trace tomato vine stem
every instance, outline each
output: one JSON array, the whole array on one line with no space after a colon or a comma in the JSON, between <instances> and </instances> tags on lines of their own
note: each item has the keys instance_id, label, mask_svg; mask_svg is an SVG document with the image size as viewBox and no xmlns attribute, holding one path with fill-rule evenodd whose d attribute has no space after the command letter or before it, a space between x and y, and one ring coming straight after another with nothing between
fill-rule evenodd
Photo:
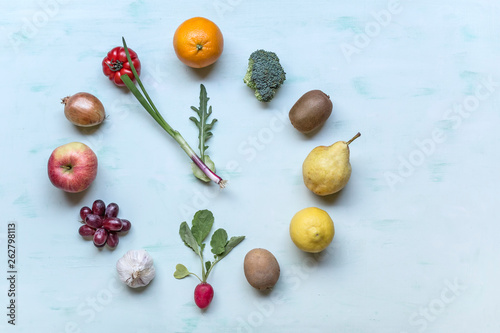
<instances>
[{"instance_id":1,"label":"tomato vine stem","mask_svg":"<svg viewBox=\"0 0 500 333\"><path fill-rule=\"evenodd\" d=\"M113 60L109 63L106 62L106 64L109 68L111 71L116 72L122 69L123 67L123 62L122 62L119 60Z\"/></svg>"}]
</instances>

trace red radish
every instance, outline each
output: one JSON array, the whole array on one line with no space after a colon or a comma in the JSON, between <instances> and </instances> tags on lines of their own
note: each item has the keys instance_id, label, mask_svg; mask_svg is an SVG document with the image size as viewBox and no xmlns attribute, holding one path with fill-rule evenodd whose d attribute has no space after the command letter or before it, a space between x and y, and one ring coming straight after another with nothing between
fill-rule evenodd
<instances>
[{"instance_id":1,"label":"red radish","mask_svg":"<svg viewBox=\"0 0 500 333\"><path fill-rule=\"evenodd\" d=\"M197 285L194 292L194 299L197 306L202 309L206 308L210 304L212 300L214 295L214 291L211 285L205 282Z\"/></svg>"}]
</instances>

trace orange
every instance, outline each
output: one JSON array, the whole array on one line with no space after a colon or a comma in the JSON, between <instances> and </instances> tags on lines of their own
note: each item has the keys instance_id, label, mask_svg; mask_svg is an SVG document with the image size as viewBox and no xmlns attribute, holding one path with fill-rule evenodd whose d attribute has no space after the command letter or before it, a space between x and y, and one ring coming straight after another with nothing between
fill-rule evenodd
<instances>
[{"instance_id":1,"label":"orange","mask_svg":"<svg viewBox=\"0 0 500 333\"><path fill-rule=\"evenodd\" d=\"M195 68L202 68L210 65L216 62L222 53L224 43L222 34L219 28L214 22L202 17L194 17L183 22L174 33L173 44L176 55L185 65Z\"/></svg>"}]
</instances>

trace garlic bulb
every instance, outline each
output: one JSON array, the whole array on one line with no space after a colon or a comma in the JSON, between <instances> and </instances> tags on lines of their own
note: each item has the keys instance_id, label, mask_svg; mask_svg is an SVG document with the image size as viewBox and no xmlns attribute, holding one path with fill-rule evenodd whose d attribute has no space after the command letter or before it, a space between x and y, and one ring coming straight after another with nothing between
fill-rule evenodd
<instances>
[{"instance_id":1,"label":"garlic bulb","mask_svg":"<svg viewBox=\"0 0 500 333\"><path fill-rule=\"evenodd\" d=\"M120 280L130 287L135 288L142 287L148 285L155 276L155 269L153 265L153 260L147 251L140 249L142 250L129 250L123 257L119 259L116 265Z\"/></svg>"}]
</instances>

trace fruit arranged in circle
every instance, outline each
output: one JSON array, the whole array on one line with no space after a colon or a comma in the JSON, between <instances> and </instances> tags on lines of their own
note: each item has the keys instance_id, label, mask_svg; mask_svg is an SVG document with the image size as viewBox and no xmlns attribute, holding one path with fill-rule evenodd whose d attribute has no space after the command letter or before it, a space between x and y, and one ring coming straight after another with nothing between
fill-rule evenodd
<instances>
[{"instance_id":1,"label":"fruit arranged in circle","mask_svg":"<svg viewBox=\"0 0 500 333\"><path fill-rule=\"evenodd\" d=\"M127 58L125 48L120 46L114 48L108 52L107 56L103 59L102 64L103 73L113 82L118 86L125 86L125 84L122 80L121 75L127 75L134 82L136 81L135 77L132 71L131 66ZM141 72L141 63L136 52L129 48L128 47L129 54L133 65L136 70L139 76Z\"/></svg>"},{"instance_id":2,"label":"fruit arranged in circle","mask_svg":"<svg viewBox=\"0 0 500 333\"><path fill-rule=\"evenodd\" d=\"M311 151L307 156L302 165L303 181L307 188L317 195L324 196L335 193L343 189L347 184L350 178L352 170L350 162L350 151L349 144L362 135L358 132L353 138L348 141L339 141L329 146L318 146Z\"/></svg>"},{"instance_id":3,"label":"fruit arranged in circle","mask_svg":"<svg viewBox=\"0 0 500 333\"><path fill-rule=\"evenodd\" d=\"M119 209L119 206L115 203L111 203L109 204L108 204L105 210L105 214L103 215L107 218L116 217L118 216Z\"/></svg>"},{"instance_id":4,"label":"fruit arranged in circle","mask_svg":"<svg viewBox=\"0 0 500 333\"><path fill-rule=\"evenodd\" d=\"M131 222L129 220L125 219L121 219L122 223L122 229L119 231L122 233L128 232L130 230L131 226Z\"/></svg>"},{"instance_id":5,"label":"fruit arranged in circle","mask_svg":"<svg viewBox=\"0 0 500 333\"><path fill-rule=\"evenodd\" d=\"M93 214L101 216L104 216L106 208L106 206L104 202L102 200L98 199L99 200L95 200L92 206L92 210Z\"/></svg>"},{"instance_id":6,"label":"fruit arranged in circle","mask_svg":"<svg viewBox=\"0 0 500 333\"><path fill-rule=\"evenodd\" d=\"M181 23L174 34L173 40L173 44L175 52L180 61L186 65L193 68L201 68L206 67L216 62L222 54L224 43L222 34L219 28L214 22L202 17L194 17Z\"/></svg>"},{"instance_id":7,"label":"fruit arranged in circle","mask_svg":"<svg viewBox=\"0 0 500 333\"><path fill-rule=\"evenodd\" d=\"M98 169L98 162L97 157L90 147L80 142L71 142L55 148L49 158L47 166L49 180L54 186L68 193L77 193L86 190L96 178Z\"/></svg>"},{"instance_id":8,"label":"fruit arranged in circle","mask_svg":"<svg viewBox=\"0 0 500 333\"><path fill-rule=\"evenodd\" d=\"M127 233L131 228L131 222L126 219L122 219L118 218L119 206L115 203L111 203L107 205L101 199L93 201L92 208L85 206L80 209L80 216L84 225L80 226L79 233L83 238L92 238L94 245L99 248L106 245L111 249L116 248L119 242L119 236Z\"/></svg>"},{"instance_id":9,"label":"fruit arranged in circle","mask_svg":"<svg viewBox=\"0 0 500 333\"><path fill-rule=\"evenodd\" d=\"M119 218L115 217L109 217L111 218L106 218L104 219L102 227L107 230L110 231L120 231L122 228L122 222Z\"/></svg>"},{"instance_id":10,"label":"fruit arranged in circle","mask_svg":"<svg viewBox=\"0 0 500 333\"><path fill-rule=\"evenodd\" d=\"M82 220L83 221L84 221L87 215L92 214L92 209L86 206L85 206L81 208L80 212L80 216Z\"/></svg>"},{"instance_id":11,"label":"fruit arranged in circle","mask_svg":"<svg viewBox=\"0 0 500 333\"><path fill-rule=\"evenodd\" d=\"M93 239L94 245L97 247L103 247L105 244L107 240L108 236L108 234L106 230L102 228L98 228L94 234Z\"/></svg>"},{"instance_id":12,"label":"fruit arranged in circle","mask_svg":"<svg viewBox=\"0 0 500 333\"><path fill-rule=\"evenodd\" d=\"M289 112L289 118L293 126L302 133L311 133L318 129L325 123L332 113L333 104L329 96L320 90L311 90L302 95L292 107Z\"/></svg>"},{"instance_id":13,"label":"fruit arranged in circle","mask_svg":"<svg viewBox=\"0 0 500 333\"><path fill-rule=\"evenodd\" d=\"M101 216L94 214L91 214L87 215L84 221L86 225L87 225L90 227L97 229L97 228L101 228L103 224L103 220L101 217Z\"/></svg>"},{"instance_id":14,"label":"fruit arranged in circle","mask_svg":"<svg viewBox=\"0 0 500 333\"><path fill-rule=\"evenodd\" d=\"M274 255L268 250L260 248L255 248L247 253L244 259L244 274L249 284L253 287L259 290L265 290L272 289L278 281L280 274L280 267L278 262Z\"/></svg>"},{"instance_id":15,"label":"fruit arranged in circle","mask_svg":"<svg viewBox=\"0 0 500 333\"><path fill-rule=\"evenodd\" d=\"M109 232L108 237L106 243L109 247L113 249L117 246L119 242L119 238L117 234L113 232Z\"/></svg>"},{"instance_id":16,"label":"fruit arranged in circle","mask_svg":"<svg viewBox=\"0 0 500 333\"><path fill-rule=\"evenodd\" d=\"M96 231L96 229L88 226L89 225L82 225L79 229L79 234L83 237L89 237L94 235Z\"/></svg>"},{"instance_id":17,"label":"fruit arranged in circle","mask_svg":"<svg viewBox=\"0 0 500 333\"><path fill-rule=\"evenodd\" d=\"M327 248L332 241L335 233L334 224L331 218L327 212L317 207L310 207L301 210L294 215L291 221L289 229L290 235L292 240L297 247L305 252L316 253L320 252Z\"/></svg>"}]
</instances>

